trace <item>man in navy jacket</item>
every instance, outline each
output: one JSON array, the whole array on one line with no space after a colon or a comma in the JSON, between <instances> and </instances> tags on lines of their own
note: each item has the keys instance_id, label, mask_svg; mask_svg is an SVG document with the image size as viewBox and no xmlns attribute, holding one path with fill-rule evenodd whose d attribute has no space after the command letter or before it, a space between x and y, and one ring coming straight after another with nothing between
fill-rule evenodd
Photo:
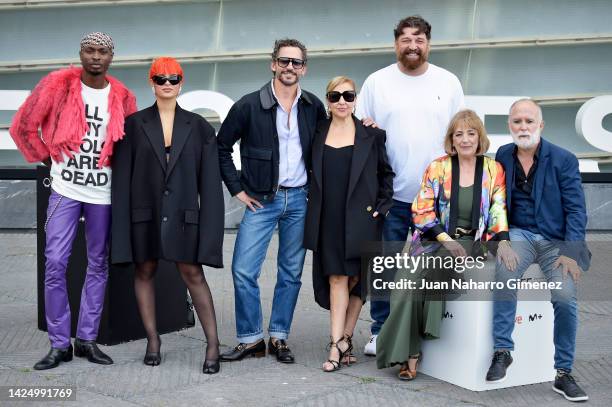
<instances>
[{"instance_id":1,"label":"man in navy jacket","mask_svg":"<svg viewBox=\"0 0 612 407\"><path fill-rule=\"evenodd\" d=\"M246 95L232 106L218 134L219 158L222 177L230 193L247 206L236 239L232 263L235 298L236 326L238 345L221 355L222 361L236 361L248 356L260 357L265 355L262 309L258 281L269 243L278 225L278 270L268 330L270 338L267 350L283 363L294 363L295 358L286 341L288 337L301 284L301 277L306 251L303 245L304 228L307 204L307 192L311 169L311 146L318 121L326 118L325 108L317 96L299 87L299 81L307 72L307 49L300 41L293 39L280 39L275 42L270 68L274 77L259 90ZM241 175L237 171L232 159L233 146L240 139Z\"/></svg>"},{"instance_id":2,"label":"man in navy jacket","mask_svg":"<svg viewBox=\"0 0 612 407\"><path fill-rule=\"evenodd\" d=\"M514 143L502 146L495 157L504 167L506 175L507 205L511 244L518 257L518 264L512 269L508 269L501 262L496 265L496 280L520 279L527 268L533 263L538 263L548 281L560 281L562 289L551 290L551 301L553 305L555 318L554 322L555 366L557 373L553 389L571 401L585 401L589 398L570 375L574 359L577 322L576 284L582 271L589 268L590 255L585 243L587 218L585 202L577 158L572 153L540 138L544 123L540 106L531 99L522 99L515 102L510 109L509 127ZM511 337L516 313L516 290L506 290L496 293L493 315L494 356L486 378L489 383L505 380L507 367L513 362L509 352L515 348Z\"/></svg>"}]
</instances>

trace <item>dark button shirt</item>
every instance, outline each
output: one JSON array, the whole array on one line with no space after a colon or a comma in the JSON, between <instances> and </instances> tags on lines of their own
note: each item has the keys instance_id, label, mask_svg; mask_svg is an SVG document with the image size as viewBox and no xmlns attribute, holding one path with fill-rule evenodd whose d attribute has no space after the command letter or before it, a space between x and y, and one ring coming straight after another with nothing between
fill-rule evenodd
<instances>
[{"instance_id":1,"label":"dark button shirt","mask_svg":"<svg viewBox=\"0 0 612 407\"><path fill-rule=\"evenodd\" d=\"M533 190L541 145L540 143L534 156L533 163L528 173L526 175L517 155L517 147L515 146L513 154L514 164L514 182L512 186L511 202L510 225L531 231L533 233L540 233L535 218L535 202Z\"/></svg>"}]
</instances>

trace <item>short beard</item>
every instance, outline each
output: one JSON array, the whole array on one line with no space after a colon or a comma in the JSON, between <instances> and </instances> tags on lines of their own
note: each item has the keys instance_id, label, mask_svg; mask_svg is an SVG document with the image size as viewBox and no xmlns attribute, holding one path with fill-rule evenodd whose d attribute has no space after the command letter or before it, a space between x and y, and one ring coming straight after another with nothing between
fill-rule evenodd
<instances>
[{"instance_id":1,"label":"short beard","mask_svg":"<svg viewBox=\"0 0 612 407\"><path fill-rule=\"evenodd\" d=\"M539 127L530 137L528 141L523 141L519 139L518 134L514 133L512 133L512 137L514 142L519 148L526 149L530 149L536 146L537 146L540 141L541 137L541 130Z\"/></svg>"},{"instance_id":2,"label":"short beard","mask_svg":"<svg viewBox=\"0 0 612 407\"><path fill-rule=\"evenodd\" d=\"M416 60L409 60L408 57L407 53L403 53L398 59L399 62L408 70L414 70L418 68L423 65L427 61L427 57L422 54L424 53L419 53L419 58Z\"/></svg>"},{"instance_id":3,"label":"short beard","mask_svg":"<svg viewBox=\"0 0 612 407\"><path fill-rule=\"evenodd\" d=\"M299 76L298 74L294 72L295 78L296 79L292 81L288 81L288 80L283 78L283 72L279 72L275 73L275 78L279 80L283 85L288 86L292 86L299 82Z\"/></svg>"}]
</instances>

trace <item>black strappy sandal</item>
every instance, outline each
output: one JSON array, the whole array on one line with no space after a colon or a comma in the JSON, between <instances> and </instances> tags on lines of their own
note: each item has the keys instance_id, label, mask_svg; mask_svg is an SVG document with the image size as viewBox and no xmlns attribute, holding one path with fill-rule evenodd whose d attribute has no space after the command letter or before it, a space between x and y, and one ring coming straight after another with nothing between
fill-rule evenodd
<instances>
[{"instance_id":1,"label":"black strappy sandal","mask_svg":"<svg viewBox=\"0 0 612 407\"><path fill-rule=\"evenodd\" d=\"M333 368L330 370L328 370L323 367L322 370L325 372L333 372L341 369L342 365L340 362L345 356L347 352L351 347L349 343L346 339L346 337L344 337L339 340L335 342L331 340L326 349L329 351L334 347L338 350L339 355L338 360L327 359L327 362L331 364ZM347 343L347 348L343 352L338 345L341 341Z\"/></svg>"},{"instance_id":2,"label":"black strappy sandal","mask_svg":"<svg viewBox=\"0 0 612 407\"><path fill-rule=\"evenodd\" d=\"M355 363L357 362L357 358L353 353L354 347L353 349L352 336L354 335L345 334L344 338L343 339L347 342L348 346L348 347L343 358L340 359L342 364L347 365L345 366L350 366L351 363Z\"/></svg>"}]
</instances>

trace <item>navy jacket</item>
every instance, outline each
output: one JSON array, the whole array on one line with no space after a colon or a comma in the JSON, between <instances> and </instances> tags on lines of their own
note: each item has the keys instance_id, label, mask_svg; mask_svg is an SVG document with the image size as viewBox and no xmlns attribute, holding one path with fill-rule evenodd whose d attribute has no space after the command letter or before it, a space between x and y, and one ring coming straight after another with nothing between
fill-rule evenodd
<instances>
[{"instance_id":1,"label":"navy jacket","mask_svg":"<svg viewBox=\"0 0 612 407\"><path fill-rule=\"evenodd\" d=\"M535 206L534 210L536 223L542 235L559 246L560 254L573 258L583 270L587 270L590 265L591 254L586 246L585 239L587 220L586 206L579 168L578 160L574 154L541 138L541 148L534 183ZM514 185L514 160L513 153L515 146L514 142L499 148L495 159L503 165L506 175L507 212L512 212L512 189Z\"/></svg>"},{"instance_id":2,"label":"navy jacket","mask_svg":"<svg viewBox=\"0 0 612 407\"><path fill-rule=\"evenodd\" d=\"M269 81L260 90L244 96L232 106L218 133L217 140L219 152L219 159L222 178L232 196L242 191L259 200L272 198L278 188L279 168L279 143L276 125L276 111L278 103L273 94ZM309 178L311 167L311 145L318 122L326 118L325 108L320 100L313 94L302 89L301 96L298 102L298 124L302 153ZM232 158L233 146L240 139L241 172L239 176Z\"/></svg>"}]
</instances>

